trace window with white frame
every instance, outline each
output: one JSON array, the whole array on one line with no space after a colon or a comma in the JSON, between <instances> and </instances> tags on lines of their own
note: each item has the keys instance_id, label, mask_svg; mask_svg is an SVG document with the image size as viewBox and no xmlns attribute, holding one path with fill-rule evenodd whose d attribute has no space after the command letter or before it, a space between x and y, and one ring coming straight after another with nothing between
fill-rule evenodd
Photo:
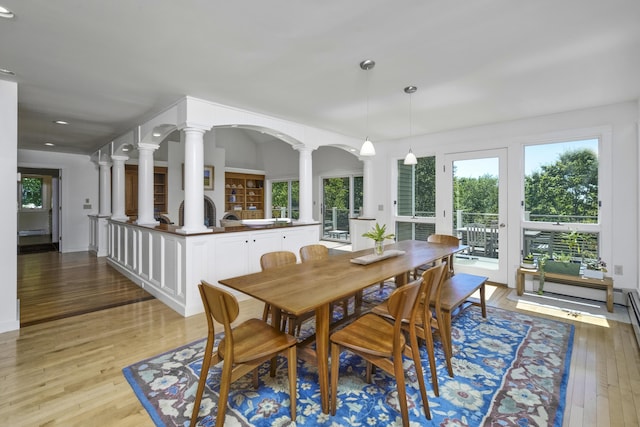
<instances>
[{"instance_id":1,"label":"window with white frame","mask_svg":"<svg viewBox=\"0 0 640 427\"><path fill-rule=\"evenodd\" d=\"M418 157L417 165L405 165L402 159L397 160L397 169L396 230L397 241L413 239L426 240L427 236L435 232L435 207L436 199L435 176L435 155L426 157Z\"/></svg>"},{"instance_id":2,"label":"window with white frame","mask_svg":"<svg viewBox=\"0 0 640 427\"><path fill-rule=\"evenodd\" d=\"M535 256L583 262L600 258L600 183L599 138L583 139L524 146L523 254L531 254Z\"/></svg>"}]
</instances>

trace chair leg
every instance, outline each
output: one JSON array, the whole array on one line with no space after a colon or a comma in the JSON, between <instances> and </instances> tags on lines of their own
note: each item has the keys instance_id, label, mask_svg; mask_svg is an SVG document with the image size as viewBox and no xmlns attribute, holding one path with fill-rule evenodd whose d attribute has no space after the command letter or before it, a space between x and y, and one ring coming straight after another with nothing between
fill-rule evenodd
<instances>
[{"instance_id":1,"label":"chair leg","mask_svg":"<svg viewBox=\"0 0 640 427\"><path fill-rule=\"evenodd\" d=\"M296 406L297 400L297 367L296 346L294 345L289 348L287 353L288 363L289 390L290 396L290 416L292 421L296 421L296 414L297 410Z\"/></svg>"},{"instance_id":2,"label":"chair leg","mask_svg":"<svg viewBox=\"0 0 640 427\"><path fill-rule=\"evenodd\" d=\"M449 375L452 379L454 376L451 362L452 354L451 330L450 328L450 314L441 313L438 318L438 325L446 361Z\"/></svg>"},{"instance_id":3,"label":"chair leg","mask_svg":"<svg viewBox=\"0 0 640 427\"><path fill-rule=\"evenodd\" d=\"M199 409L206 381L211 363L213 346L214 338L211 336L209 336L205 350L205 353L201 370L200 377L196 394L190 422L190 426L195 426L199 412Z\"/></svg>"},{"instance_id":4,"label":"chair leg","mask_svg":"<svg viewBox=\"0 0 640 427\"><path fill-rule=\"evenodd\" d=\"M424 375L422 367L422 363L419 350L415 329L412 329L410 333L410 338L411 346L410 350L414 363L420 391L423 402L423 406L426 418L431 420L431 416L428 401L426 389L424 379ZM433 370L433 364L432 366L432 372Z\"/></svg>"},{"instance_id":5,"label":"chair leg","mask_svg":"<svg viewBox=\"0 0 640 427\"><path fill-rule=\"evenodd\" d=\"M338 344L332 343L331 346L331 366L330 379L331 385L330 402L331 414L334 415L336 414L337 404L337 392L339 369L339 361L341 349Z\"/></svg>"},{"instance_id":6,"label":"chair leg","mask_svg":"<svg viewBox=\"0 0 640 427\"><path fill-rule=\"evenodd\" d=\"M232 374L233 364L233 360L224 360L222 372L220 382L220 387L218 403L218 408L216 422L216 427L223 427L225 422L225 417Z\"/></svg>"},{"instance_id":7,"label":"chair leg","mask_svg":"<svg viewBox=\"0 0 640 427\"><path fill-rule=\"evenodd\" d=\"M397 391L398 401L400 406L403 425L403 427L409 427L409 423L408 408L406 397L406 393L405 374L403 366L402 357L402 352L398 350L399 351L394 352L393 361L394 368L396 379L397 387Z\"/></svg>"},{"instance_id":8,"label":"chair leg","mask_svg":"<svg viewBox=\"0 0 640 427\"><path fill-rule=\"evenodd\" d=\"M437 367L435 359L434 350L434 344L431 326L431 320L429 317L429 321L424 322L424 333L425 345L428 353L431 375L433 389L436 396L439 397L439 390L437 374Z\"/></svg>"}]
</instances>

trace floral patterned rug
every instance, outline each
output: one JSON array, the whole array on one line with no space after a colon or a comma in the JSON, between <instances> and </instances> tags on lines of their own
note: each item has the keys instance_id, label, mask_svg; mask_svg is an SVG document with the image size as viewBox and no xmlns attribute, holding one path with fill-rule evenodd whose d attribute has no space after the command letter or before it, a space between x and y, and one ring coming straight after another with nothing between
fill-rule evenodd
<instances>
[{"instance_id":1,"label":"floral patterned rug","mask_svg":"<svg viewBox=\"0 0 640 427\"><path fill-rule=\"evenodd\" d=\"M440 394L437 398L430 387L430 373L426 351L422 350L432 420L427 420L423 410L412 360L406 359L405 364L410 370L407 389L411 426L561 426L562 422L574 331L570 324L489 307L487 319L482 318L479 308L473 306L463 311L453 322L453 356L454 379L448 376L440 341L436 339L436 356ZM380 370L376 370L371 384L365 383L365 363L358 357L344 351L341 355L337 414L333 416L322 413L316 367L298 360L298 385L297 418L295 425L290 421L286 358L280 358L276 377L270 378L268 362L259 369L260 386L253 390L251 373L232 384L224 426L281 426L294 425L325 426L402 426L398 404L395 379ZM123 373L154 422L158 426L189 426L206 340L201 340L123 368ZM210 370L199 414L199 426L214 426L217 411L220 365Z\"/></svg>"}]
</instances>

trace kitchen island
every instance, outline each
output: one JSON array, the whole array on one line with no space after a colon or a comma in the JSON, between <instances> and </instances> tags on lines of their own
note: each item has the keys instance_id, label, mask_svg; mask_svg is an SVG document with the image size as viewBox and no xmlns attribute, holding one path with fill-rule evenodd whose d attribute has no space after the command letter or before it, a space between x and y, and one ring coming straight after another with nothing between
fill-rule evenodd
<instances>
[{"instance_id":1,"label":"kitchen island","mask_svg":"<svg viewBox=\"0 0 640 427\"><path fill-rule=\"evenodd\" d=\"M155 226L145 226L127 222L108 220L109 242L107 260L109 264L160 300L185 317L202 312L203 308L197 286L202 279L214 284L223 279L260 271L260 256L267 252L282 250L293 251L298 257L299 247L319 242L320 223L275 222L270 224L255 224L232 227L213 227L206 233L184 235L178 232L179 226L168 224L159 224ZM246 295L233 291L238 299L246 299Z\"/></svg>"}]
</instances>

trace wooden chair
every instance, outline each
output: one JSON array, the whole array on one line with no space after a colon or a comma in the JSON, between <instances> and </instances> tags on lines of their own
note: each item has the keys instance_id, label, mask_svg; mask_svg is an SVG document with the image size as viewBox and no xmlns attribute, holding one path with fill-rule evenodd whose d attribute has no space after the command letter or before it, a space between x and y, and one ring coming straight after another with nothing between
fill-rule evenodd
<instances>
[{"instance_id":1,"label":"wooden chair","mask_svg":"<svg viewBox=\"0 0 640 427\"><path fill-rule=\"evenodd\" d=\"M371 383L371 374L373 364L396 378L398 394L398 400L400 404L403 423L405 427L409 427L408 408L406 397L405 375L402 358L403 354L413 359L426 417L431 419L415 330L415 322L420 294L424 291L421 278L398 288L390 296L388 305L390 313L395 322L391 323L382 317L371 313L365 314L346 327L332 334L330 338L331 346L331 411L334 416L336 412L336 402L340 354L343 347L365 359L367 363L366 374L366 381ZM407 319L409 326L410 346L407 345L402 326L403 319Z\"/></svg>"},{"instance_id":2,"label":"wooden chair","mask_svg":"<svg viewBox=\"0 0 640 427\"><path fill-rule=\"evenodd\" d=\"M487 232L485 224L475 223L470 223L466 225L467 235L467 244L469 247L470 253L471 255L478 254L480 251L485 257L487 254Z\"/></svg>"},{"instance_id":3,"label":"wooden chair","mask_svg":"<svg viewBox=\"0 0 640 427\"><path fill-rule=\"evenodd\" d=\"M433 234L427 237L427 242L444 244L454 246L460 246L460 240L457 236L442 234ZM454 254L452 254L447 257L448 272L450 276L454 275Z\"/></svg>"},{"instance_id":4,"label":"wooden chair","mask_svg":"<svg viewBox=\"0 0 640 427\"><path fill-rule=\"evenodd\" d=\"M256 389L258 385L257 367L268 360L272 360L272 376L275 375L275 355L287 352L290 401L290 412L292 421L296 420L297 368L296 348L297 340L293 337L278 330L258 319L250 319L232 329L231 324L239 315L239 307L236 298L226 291L202 281L198 286L204 306L208 325L208 337L191 419L190 426L196 426L200 405L210 366L223 361L217 412L216 427L222 427L224 423L230 384L250 372L254 371L253 382ZM215 337L214 320L222 324L224 328L224 336L215 352L213 348Z\"/></svg>"},{"instance_id":5,"label":"wooden chair","mask_svg":"<svg viewBox=\"0 0 640 427\"><path fill-rule=\"evenodd\" d=\"M329 251L327 247L321 244L310 244L312 245L307 245L300 248L300 257L302 262L308 262L314 260L318 260L327 259L329 256ZM344 299L340 301L343 311L343 318L346 319L348 315L348 309L350 297ZM357 310L358 299L356 296L355 306ZM333 315L333 303L330 310L331 315Z\"/></svg>"},{"instance_id":6,"label":"wooden chair","mask_svg":"<svg viewBox=\"0 0 640 427\"><path fill-rule=\"evenodd\" d=\"M263 271L291 264L295 264L297 261L296 255L292 252L288 251L276 251L263 254L260 259L260 264ZM281 311L282 321L280 329L285 331L288 324L289 333L295 336L299 335L302 322L307 319L313 316L315 312L310 312L301 317L296 316L290 313L284 312ZM270 305L265 303L263 314L263 319L266 323L268 319L269 313L272 309Z\"/></svg>"},{"instance_id":7,"label":"wooden chair","mask_svg":"<svg viewBox=\"0 0 640 427\"><path fill-rule=\"evenodd\" d=\"M460 240L457 236L442 234L432 234L427 237L427 242L431 243L444 244L452 246L460 246ZM454 273L453 261L454 259L454 254L450 254L446 259L448 267L449 267L448 274L451 277ZM424 272L428 268L427 266L421 266L414 270L414 278L416 278ZM429 267L433 267L435 263L429 266Z\"/></svg>"},{"instance_id":8,"label":"wooden chair","mask_svg":"<svg viewBox=\"0 0 640 427\"><path fill-rule=\"evenodd\" d=\"M423 287L423 291L419 297L419 310L416 316L415 325L416 335L425 341L430 367L433 389L436 396L439 396L439 392L432 331L432 327L438 328L437 319L433 317L428 303L425 305L427 295L431 296L432 292L437 293L446 275L446 262L443 262L422 272ZM389 319L393 319L389 311L388 304L388 300L372 308L372 313L382 316ZM450 357L447 352L447 348L445 340L441 337L445 350L445 354L450 375L452 371ZM408 330L410 326L407 319L403 319L403 329Z\"/></svg>"}]
</instances>

